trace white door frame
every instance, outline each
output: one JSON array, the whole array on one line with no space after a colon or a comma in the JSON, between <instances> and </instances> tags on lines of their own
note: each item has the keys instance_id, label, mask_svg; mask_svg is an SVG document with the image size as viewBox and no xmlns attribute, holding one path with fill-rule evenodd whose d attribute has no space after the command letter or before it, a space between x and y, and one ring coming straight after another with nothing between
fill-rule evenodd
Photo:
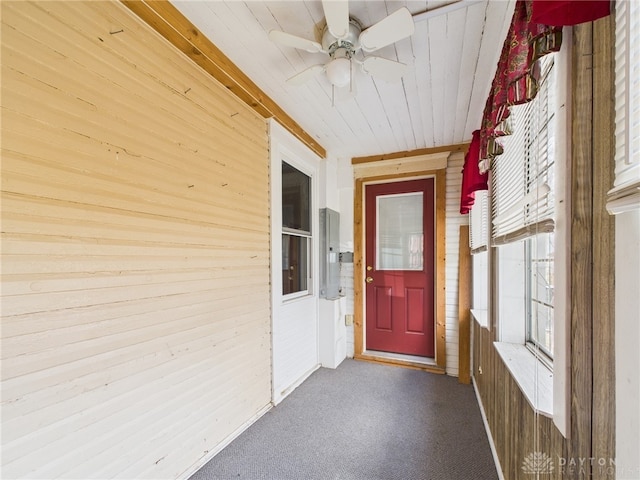
<instances>
[{"instance_id":1,"label":"white door frame","mask_svg":"<svg viewBox=\"0 0 640 480\"><path fill-rule=\"evenodd\" d=\"M274 120L270 121L271 187L271 243L272 321L272 402L277 404L319 367L318 339L319 315L318 289L319 279L318 233L319 229L319 211L318 204L320 158ZM309 294L295 298L285 299L282 294L282 215L282 190L281 167L283 161L311 177L311 210L312 214L310 259L311 277L309 283Z\"/></svg>"}]
</instances>

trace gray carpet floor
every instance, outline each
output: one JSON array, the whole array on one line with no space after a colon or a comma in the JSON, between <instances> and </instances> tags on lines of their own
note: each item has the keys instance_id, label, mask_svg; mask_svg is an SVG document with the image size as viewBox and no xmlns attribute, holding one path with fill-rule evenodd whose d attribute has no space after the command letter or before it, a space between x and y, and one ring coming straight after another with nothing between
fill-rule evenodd
<instances>
[{"instance_id":1,"label":"gray carpet floor","mask_svg":"<svg viewBox=\"0 0 640 480\"><path fill-rule=\"evenodd\" d=\"M266 414L191 477L191 480L217 479L222 480L460 480L493 480L498 478L473 387L459 384L456 378L397 367L361 362L347 359L335 370L320 368L281 403Z\"/></svg>"}]
</instances>

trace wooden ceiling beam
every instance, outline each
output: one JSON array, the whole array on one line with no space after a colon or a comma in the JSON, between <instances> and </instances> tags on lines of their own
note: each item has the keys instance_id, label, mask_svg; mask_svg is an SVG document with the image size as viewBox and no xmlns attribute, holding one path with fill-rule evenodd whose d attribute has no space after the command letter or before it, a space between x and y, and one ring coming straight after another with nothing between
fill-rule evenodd
<instances>
[{"instance_id":1,"label":"wooden ceiling beam","mask_svg":"<svg viewBox=\"0 0 640 480\"><path fill-rule=\"evenodd\" d=\"M399 159L448 152L452 153L461 152L466 153L470 143L463 143L461 144L457 144L445 146L419 149L409 151L405 151L362 157L354 157L351 161L352 165L374 162L386 160Z\"/></svg>"},{"instance_id":2,"label":"wooden ceiling beam","mask_svg":"<svg viewBox=\"0 0 640 480\"><path fill-rule=\"evenodd\" d=\"M326 150L320 145L296 122L256 85L246 75L167 0L120 0L124 5L219 82L264 118L273 118L322 158L326 158Z\"/></svg>"}]
</instances>

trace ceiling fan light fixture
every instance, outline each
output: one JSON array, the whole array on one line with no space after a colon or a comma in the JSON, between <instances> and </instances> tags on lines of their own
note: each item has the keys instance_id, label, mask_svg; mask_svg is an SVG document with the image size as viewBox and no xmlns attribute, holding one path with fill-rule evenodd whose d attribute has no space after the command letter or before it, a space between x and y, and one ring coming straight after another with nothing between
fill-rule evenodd
<instances>
[{"instance_id":1,"label":"ceiling fan light fixture","mask_svg":"<svg viewBox=\"0 0 640 480\"><path fill-rule=\"evenodd\" d=\"M351 75L351 63L349 59L345 57L336 58L329 62L326 67L326 73L329 80L335 87L344 87L350 83Z\"/></svg>"},{"instance_id":2,"label":"ceiling fan light fixture","mask_svg":"<svg viewBox=\"0 0 640 480\"><path fill-rule=\"evenodd\" d=\"M269 38L274 42L315 53L320 52L328 56L330 60L324 64L313 65L286 80L289 84L298 85L310 79L320 72L324 72L332 86L332 96L336 90L350 85L349 92L355 93L351 61L357 63L364 73L388 82L397 82L405 74L407 65L381 57L367 57L361 60L355 55L359 52L369 53L392 44L413 34L415 27L412 15L406 7L401 8L364 30L359 22L354 18L349 16L348 0L321 0L326 20L321 37L321 43L279 31L270 31Z\"/></svg>"}]
</instances>

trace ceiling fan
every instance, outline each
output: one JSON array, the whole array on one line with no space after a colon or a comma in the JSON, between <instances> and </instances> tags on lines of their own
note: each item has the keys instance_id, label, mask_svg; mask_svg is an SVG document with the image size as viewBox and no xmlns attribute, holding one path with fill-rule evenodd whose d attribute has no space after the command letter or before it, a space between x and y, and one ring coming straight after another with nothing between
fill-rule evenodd
<instances>
[{"instance_id":1,"label":"ceiling fan","mask_svg":"<svg viewBox=\"0 0 640 480\"><path fill-rule=\"evenodd\" d=\"M408 9L403 7L368 28L363 29L359 22L349 15L348 0L323 0L322 4L326 22L322 35L321 43L276 30L269 31L269 38L274 42L284 46L292 47L314 53L324 53L330 57L326 63L311 66L286 80L288 84L299 85L324 72L332 86L340 88L349 85L353 91L354 83L352 65L358 65L364 73L388 82L399 81L406 71L407 65L393 60L374 56L364 56L363 60L356 57L357 52L370 53L410 36L415 32L414 20Z\"/></svg>"}]
</instances>

